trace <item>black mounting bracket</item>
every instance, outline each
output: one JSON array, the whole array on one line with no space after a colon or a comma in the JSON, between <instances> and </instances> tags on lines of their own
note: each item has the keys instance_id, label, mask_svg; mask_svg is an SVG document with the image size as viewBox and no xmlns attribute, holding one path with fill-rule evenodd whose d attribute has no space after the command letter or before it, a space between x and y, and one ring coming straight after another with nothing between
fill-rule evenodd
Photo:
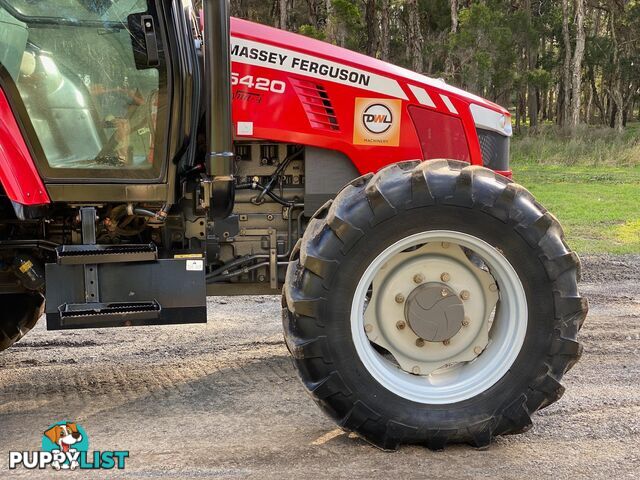
<instances>
[{"instance_id":1,"label":"black mounting bracket","mask_svg":"<svg viewBox=\"0 0 640 480\"><path fill-rule=\"evenodd\" d=\"M80 214L82 230L82 242L86 245L96 245L96 211L95 207L81 207ZM100 298L98 278L98 269L96 264L86 264L84 267L84 273L85 301L88 303L96 303L100 302Z\"/></svg>"}]
</instances>

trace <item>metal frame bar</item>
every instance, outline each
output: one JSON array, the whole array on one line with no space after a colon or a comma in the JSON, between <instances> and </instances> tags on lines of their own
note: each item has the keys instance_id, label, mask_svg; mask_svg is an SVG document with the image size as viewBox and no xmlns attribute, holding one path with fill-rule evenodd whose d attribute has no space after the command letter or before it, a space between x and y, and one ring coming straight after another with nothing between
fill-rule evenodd
<instances>
[{"instance_id":1,"label":"metal frame bar","mask_svg":"<svg viewBox=\"0 0 640 480\"><path fill-rule=\"evenodd\" d=\"M96 264L88 264L84 266L84 276L85 298L86 303L100 303L100 298L98 272L98 268ZM96 211L95 207L81 207L80 213L82 228L82 239L84 245L96 245Z\"/></svg>"}]
</instances>

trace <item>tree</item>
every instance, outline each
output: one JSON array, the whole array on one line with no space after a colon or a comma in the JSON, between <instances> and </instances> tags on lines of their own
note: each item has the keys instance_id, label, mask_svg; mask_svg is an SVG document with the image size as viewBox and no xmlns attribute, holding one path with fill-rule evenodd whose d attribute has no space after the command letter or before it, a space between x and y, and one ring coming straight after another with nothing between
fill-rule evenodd
<instances>
[{"instance_id":1,"label":"tree","mask_svg":"<svg viewBox=\"0 0 640 480\"><path fill-rule=\"evenodd\" d=\"M569 128L574 131L580 123L581 102L582 88L582 63L584 56L586 36L585 35L584 19L585 11L585 0L575 0L575 4L576 44L572 61L572 92L570 106Z\"/></svg>"},{"instance_id":2,"label":"tree","mask_svg":"<svg viewBox=\"0 0 640 480\"><path fill-rule=\"evenodd\" d=\"M458 29L459 20L458 15L458 0L450 0L450 4L451 28L451 33L455 35L457 33Z\"/></svg>"},{"instance_id":3,"label":"tree","mask_svg":"<svg viewBox=\"0 0 640 480\"><path fill-rule=\"evenodd\" d=\"M408 27L408 48L412 69L417 72L421 73L424 67L423 48L423 38L420 17L420 13L417 0L405 0L405 4Z\"/></svg>"},{"instance_id":4,"label":"tree","mask_svg":"<svg viewBox=\"0 0 640 480\"><path fill-rule=\"evenodd\" d=\"M379 26L377 10L377 4L376 0L365 0L365 13L366 35L367 39L365 51L369 56L375 56L378 50L379 34Z\"/></svg>"},{"instance_id":5,"label":"tree","mask_svg":"<svg viewBox=\"0 0 640 480\"><path fill-rule=\"evenodd\" d=\"M562 0L562 34L564 45L564 55L562 83L563 90L561 110L559 113L559 122L561 126L566 127L569 117L571 93L571 71L572 47L569 29L570 18L569 5L569 0Z\"/></svg>"},{"instance_id":6,"label":"tree","mask_svg":"<svg viewBox=\"0 0 640 480\"><path fill-rule=\"evenodd\" d=\"M380 25L380 58L385 61L389 61L390 45L390 0L380 0L380 18L381 16Z\"/></svg>"},{"instance_id":7,"label":"tree","mask_svg":"<svg viewBox=\"0 0 640 480\"><path fill-rule=\"evenodd\" d=\"M288 28L288 0L279 0L279 28L285 30Z\"/></svg>"}]
</instances>

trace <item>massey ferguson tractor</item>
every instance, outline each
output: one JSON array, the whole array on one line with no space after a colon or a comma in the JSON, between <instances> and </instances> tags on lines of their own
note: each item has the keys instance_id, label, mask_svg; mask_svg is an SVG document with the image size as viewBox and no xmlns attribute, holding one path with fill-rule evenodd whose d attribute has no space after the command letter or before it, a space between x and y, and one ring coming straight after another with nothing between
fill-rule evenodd
<instances>
[{"instance_id":1,"label":"massey ferguson tractor","mask_svg":"<svg viewBox=\"0 0 640 480\"><path fill-rule=\"evenodd\" d=\"M565 243L559 222L522 187L510 180L509 155L511 124L508 110L436 80L309 38L229 17L228 0L206 0L200 19L188 0L0 0L0 349L8 348L32 328L44 311L49 330L207 322L206 295L283 294L283 324L286 343L303 384L318 405L343 428L386 450L407 442L437 449L458 441L485 448L496 435L523 432L531 426L530 415L562 397L561 379L582 354L576 338L588 308L578 291L579 259Z\"/></svg>"}]
</instances>

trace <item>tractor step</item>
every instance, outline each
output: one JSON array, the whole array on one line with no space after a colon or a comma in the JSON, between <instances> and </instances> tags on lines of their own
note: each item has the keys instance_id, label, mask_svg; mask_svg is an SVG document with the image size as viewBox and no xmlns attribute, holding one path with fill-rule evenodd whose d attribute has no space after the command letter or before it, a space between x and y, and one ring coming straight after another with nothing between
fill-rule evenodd
<instances>
[{"instance_id":1,"label":"tractor step","mask_svg":"<svg viewBox=\"0 0 640 480\"><path fill-rule=\"evenodd\" d=\"M137 262L154 261L158 259L158 254L157 247L153 244L132 245L65 245L61 246L56 249L58 265L80 265L116 263L130 263Z\"/></svg>"},{"instance_id":2,"label":"tractor step","mask_svg":"<svg viewBox=\"0 0 640 480\"><path fill-rule=\"evenodd\" d=\"M207 319L205 269L204 258L196 259L189 258L161 259L154 261L125 262L97 264L65 264L50 263L46 265L46 306L47 326L50 330L197 323L205 323Z\"/></svg>"},{"instance_id":3,"label":"tractor step","mask_svg":"<svg viewBox=\"0 0 640 480\"><path fill-rule=\"evenodd\" d=\"M60 320L60 326L65 328L97 327L102 326L122 326L133 325L140 322L147 322L159 319L161 314L162 308L156 301L149 302L106 303L65 304L59 307Z\"/></svg>"}]
</instances>

